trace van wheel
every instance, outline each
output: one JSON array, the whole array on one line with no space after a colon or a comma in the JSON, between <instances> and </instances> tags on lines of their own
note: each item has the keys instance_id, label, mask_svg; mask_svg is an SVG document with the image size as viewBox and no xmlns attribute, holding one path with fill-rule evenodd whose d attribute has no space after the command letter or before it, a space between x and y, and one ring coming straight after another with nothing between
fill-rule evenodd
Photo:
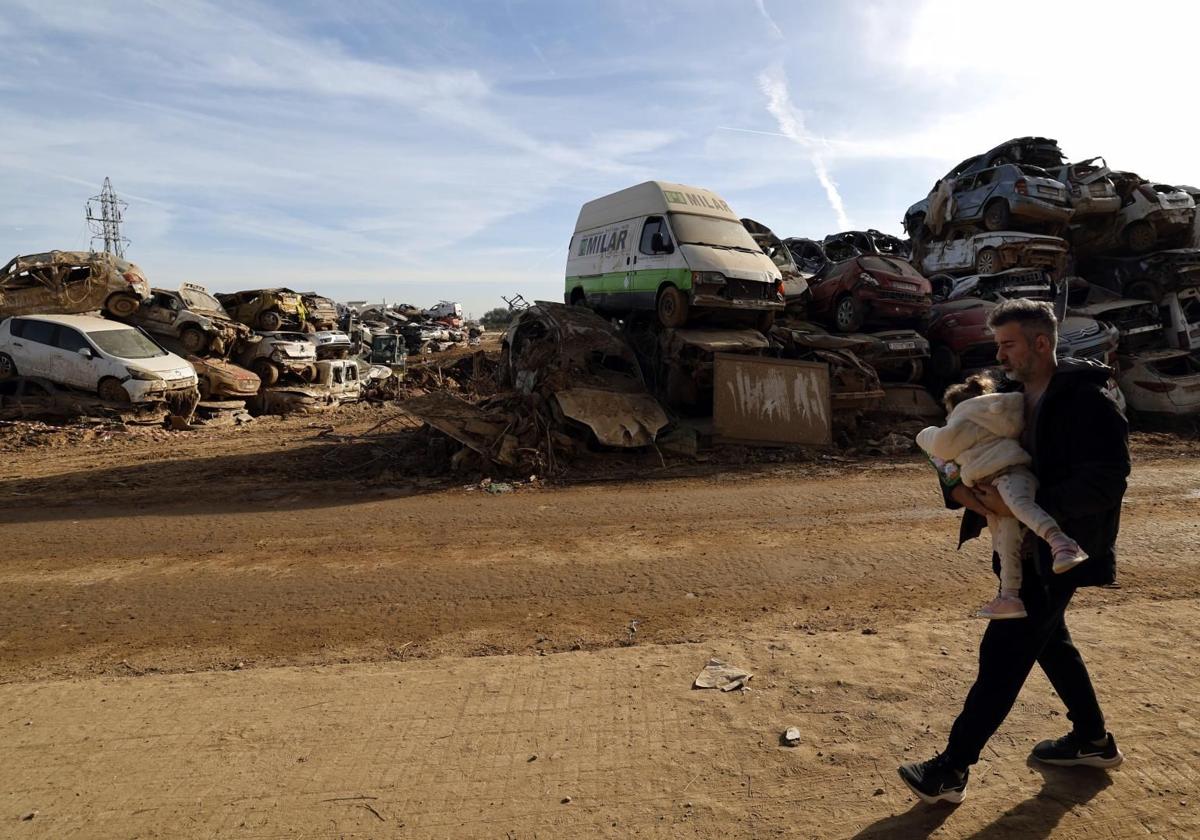
<instances>
[{"instance_id":1,"label":"van wheel","mask_svg":"<svg viewBox=\"0 0 1200 840\"><path fill-rule=\"evenodd\" d=\"M105 401L114 403L125 404L131 404L131 398L129 394L120 382L114 378L108 377L99 382L97 391L100 398Z\"/></svg>"},{"instance_id":2,"label":"van wheel","mask_svg":"<svg viewBox=\"0 0 1200 840\"><path fill-rule=\"evenodd\" d=\"M189 326L184 328L181 332L180 337L180 342L185 350L189 353L196 355L202 355L208 348L209 341L208 337L204 331L196 327Z\"/></svg>"},{"instance_id":3,"label":"van wheel","mask_svg":"<svg viewBox=\"0 0 1200 840\"><path fill-rule=\"evenodd\" d=\"M580 288L576 287L572 292L570 298L570 305L575 306L586 306L586 297L584 291Z\"/></svg>"},{"instance_id":4,"label":"van wheel","mask_svg":"<svg viewBox=\"0 0 1200 840\"><path fill-rule=\"evenodd\" d=\"M279 377L279 370L269 359L261 358L254 361L251 366L252 371L260 378L264 387L274 386L278 381Z\"/></svg>"},{"instance_id":5,"label":"van wheel","mask_svg":"<svg viewBox=\"0 0 1200 840\"><path fill-rule=\"evenodd\" d=\"M689 312L689 305L686 294L674 286L665 286L660 293L657 302L657 316L662 326L669 328L677 328L682 327L687 323Z\"/></svg>"},{"instance_id":6,"label":"van wheel","mask_svg":"<svg viewBox=\"0 0 1200 840\"><path fill-rule=\"evenodd\" d=\"M846 294L839 299L835 307L834 314L835 325L840 332L847 333L854 333L861 329L865 315L862 304L851 295Z\"/></svg>"},{"instance_id":7,"label":"van wheel","mask_svg":"<svg viewBox=\"0 0 1200 840\"><path fill-rule=\"evenodd\" d=\"M17 377L19 375L14 361L8 354L0 353L0 381Z\"/></svg>"},{"instance_id":8,"label":"van wheel","mask_svg":"<svg viewBox=\"0 0 1200 840\"><path fill-rule=\"evenodd\" d=\"M110 296L106 302L105 309L117 318L124 318L132 316L140 306L140 301L136 298L130 295L122 293L117 293Z\"/></svg>"},{"instance_id":9,"label":"van wheel","mask_svg":"<svg viewBox=\"0 0 1200 840\"><path fill-rule=\"evenodd\" d=\"M1008 204L1003 200L996 200L987 206L983 215L983 225L989 231L998 231L1007 229L1009 225L1010 216Z\"/></svg>"},{"instance_id":10,"label":"van wheel","mask_svg":"<svg viewBox=\"0 0 1200 840\"><path fill-rule=\"evenodd\" d=\"M260 329L267 332L279 331L283 323L283 319L281 313L276 310L267 310L258 315L257 322Z\"/></svg>"},{"instance_id":11,"label":"van wheel","mask_svg":"<svg viewBox=\"0 0 1200 840\"><path fill-rule=\"evenodd\" d=\"M1143 221L1138 221L1128 226L1124 234L1127 245L1134 253L1141 253L1151 250L1156 242L1156 234L1150 223Z\"/></svg>"}]
</instances>

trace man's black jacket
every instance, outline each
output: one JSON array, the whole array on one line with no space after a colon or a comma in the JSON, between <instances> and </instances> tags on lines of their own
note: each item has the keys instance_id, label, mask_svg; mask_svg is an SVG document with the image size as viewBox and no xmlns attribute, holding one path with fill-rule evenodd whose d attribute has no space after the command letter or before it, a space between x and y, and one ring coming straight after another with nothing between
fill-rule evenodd
<instances>
[{"instance_id":1,"label":"man's black jacket","mask_svg":"<svg viewBox=\"0 0 1200 840\"><path fill-rule=\"evenodd\" d=\"M1072 570L1056 577L1073 586L1093 586L1114 583L1116 575L1115 544L1119 529L1121 504L1130 470L1127 422L1116 405L1102 389L1112 372L1107 366L1087 360L1061 359L1037 412L1032 470L1040 482L1036 500L1087 553L1090 559ZM960 528L960 544L980 535L987 522L981 515L967 509ZM1039 539L1037 570L1045 577L1050 574L1050 548ZM948 508L961 508L943 487ZM998 573L998 559L992 558Z\"/></svg>"}]
</instances>

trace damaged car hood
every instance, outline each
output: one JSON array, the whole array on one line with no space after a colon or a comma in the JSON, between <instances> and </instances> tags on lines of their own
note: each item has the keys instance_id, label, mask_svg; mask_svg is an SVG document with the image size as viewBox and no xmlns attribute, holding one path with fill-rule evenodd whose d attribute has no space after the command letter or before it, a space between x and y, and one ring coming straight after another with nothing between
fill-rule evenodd
<instances>
[{"instance_id":1,"label":"damaged car hood","mask_svg":"<svg viewBox=\"0 0 1200 840\"><path fill-rule=\"evenodd\" d=\"M557 391L552 397L565 417L585 425L592 431L602 445L617 447L641 447L653 443L659 431L668 424L668 418L657 400L648 393L620 393L596 388L578 387Z\"/></svg>"}]
</instances>

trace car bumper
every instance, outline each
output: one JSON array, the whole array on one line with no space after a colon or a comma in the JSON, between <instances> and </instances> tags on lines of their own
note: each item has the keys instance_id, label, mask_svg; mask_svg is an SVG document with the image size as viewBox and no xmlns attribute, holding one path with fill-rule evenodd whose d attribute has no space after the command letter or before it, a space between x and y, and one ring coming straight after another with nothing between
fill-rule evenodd
<instances>
[{"instance_id":1,"label":"car bumper","mask_svg":"<svg viewBox=\"0 0 1200 840\"><path fill-rule=\"evenodd\" d=\"M1010 215L1025 219L1065 224L1069 221L1074 212L1071 207L1031 198L1009 198Z\"/></svg>"},{"instance_id":2,"label":"car bumper","mask_svg":"<svg viewBox=\"0 0 1200 840\"><path fill-rule=\"evenodd\" d=\"M916 295L910 296L905 293L892 293L882 289L860 288L858 292L860 299L868 309L872 318L876 319L904 321L920 320L929 314L932 304L931 299Z\"/></svg>"},{"instance_id":3,"label":"car bumper","mask_svg":"<svg viewBox=\"0 0 1200 840\"><path fill-rule=\"evenodd\" d=\"M163 401L173 396L196 390L198 380L194 377L175 380L160 380L150 381L131 379L126 380L123 385L133 403L150 403Z\"/></svg>"}]
</instances>

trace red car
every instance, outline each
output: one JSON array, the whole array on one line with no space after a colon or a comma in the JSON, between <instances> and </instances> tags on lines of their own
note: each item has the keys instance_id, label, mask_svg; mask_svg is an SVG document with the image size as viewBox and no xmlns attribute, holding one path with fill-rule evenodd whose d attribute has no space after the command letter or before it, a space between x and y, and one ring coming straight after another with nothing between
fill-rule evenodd
<instances>
[{"instance_id":1,"label":"red car","mask_svg":"<svg viewBox=\"0 0 1200 840\"><path fill-rule=\"evenodd\" d=\"M913 326L921 324L927 319L932 305L931 283L906 261L897 257L870 254L852 257L829 265L816 277L810 280L811 299L809 310L811 316L827 323L842 333L859 332L866 323L893 326Z\"/></svg>"}]
</instances>

